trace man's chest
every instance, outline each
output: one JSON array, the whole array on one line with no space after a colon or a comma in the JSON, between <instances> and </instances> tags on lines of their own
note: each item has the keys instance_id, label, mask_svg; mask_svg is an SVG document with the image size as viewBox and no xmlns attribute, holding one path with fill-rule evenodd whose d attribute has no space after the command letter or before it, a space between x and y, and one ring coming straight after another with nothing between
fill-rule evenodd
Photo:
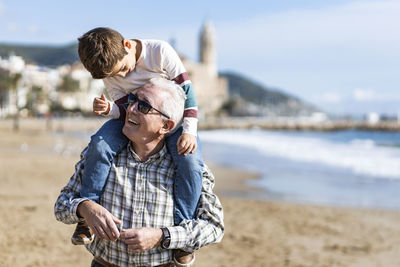
<instances>
[{"instance_id":1,"label":"man's chest","mask_svg":"<svg viewBox=\"0 0 400 267\"><path fill-rule=\"evenodd\" d=\"M173 182L174 168L161 165L154 165L137 164L117 166L113 165L110 171L109 177L103 194L99 202L115 216L124 222L123 228L144 227L160 227L168 225L173 225Z\"/></svg>"}]
</instances>

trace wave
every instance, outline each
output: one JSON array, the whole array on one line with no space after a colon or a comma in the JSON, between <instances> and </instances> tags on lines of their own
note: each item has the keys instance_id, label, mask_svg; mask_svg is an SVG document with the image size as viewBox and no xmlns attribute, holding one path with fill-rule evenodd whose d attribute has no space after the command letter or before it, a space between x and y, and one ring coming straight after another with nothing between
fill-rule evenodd
<instances>
[{"instance_id":1,"label":"wave","mask_svg":"<svg viewBox=\"0 0 400 267\"><path fill-rule=\"evenodd\" d=\"M400 150L396 147L382 146L369 139L353 139L347 142L335 142L322 138L323 133L318 137L297 136L294 134L282 134L278 132L273 132L261 130L217 130L215 131L201 131L200 136L202 141L215 143L228 144L234 146L242 146L253 149L266 156L279 157L296 161L301 162L324 164L332 167L349 169L356 174L395 179L400 179Z\"/></svg>"}]
</instances>

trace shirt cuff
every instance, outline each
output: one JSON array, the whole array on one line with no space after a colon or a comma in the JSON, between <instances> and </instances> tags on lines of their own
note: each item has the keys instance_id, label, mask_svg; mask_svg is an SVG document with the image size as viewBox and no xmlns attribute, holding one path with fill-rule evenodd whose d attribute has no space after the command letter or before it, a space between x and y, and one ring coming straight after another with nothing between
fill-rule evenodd
<instances>
[{"instance_id":1,"label":"shirt cuff","mask_svg":"<svg viewBox=\"0 0 400 267\"><path fill-rule=\"evenodd\" d=\"M70 214L72 221L71 223L78 223L81 218L77 216L77 209L80 203L87 200L90 201L89 199L83 198L76 198L71 201Z\"/></svg>"},{"instance_id":2,"label":"shirt cuff","mask_svg":"<svg viewBox=\"0 0 400 267\"><path fill-rule=\"evenodd\" d=\"M109 113L105 115L102 116L118 119L120 117L120 113L118 105L115 103L111 103L111 107Z\"/></svg>"},{"instance_id":3,"label":"shirt cuff","mask_svg":"<svg viewBox=\"0 0 400 267\"><path fill-rule=\"evenodd\" d=\"M190 135L197 136L197 124L198 120L197 118L189 117L184 117L183 122L183 133L192 134Z\"/></svg>"},{"instance_id":4,"label":"shirt cuff","mask_svg":"<svg viewBox=\"0 0 400 267\"><path fill-rule=\"evenodd\" d=\"M172 227L167 227L170 233L171 240L168 249L182 249L186 247L187 242L188 234L185 228L181 226L174 226Z\"/></svg>"}]
</instances>

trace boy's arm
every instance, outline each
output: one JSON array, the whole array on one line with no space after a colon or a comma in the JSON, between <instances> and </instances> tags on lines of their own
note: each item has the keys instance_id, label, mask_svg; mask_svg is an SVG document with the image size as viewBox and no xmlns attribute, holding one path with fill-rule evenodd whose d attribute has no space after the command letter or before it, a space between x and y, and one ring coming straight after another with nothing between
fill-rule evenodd
<instances>
[{"instance_id":1,"label":"boy's arm","mask_svg":"<svg viewBox=\"0 0 400 267\"><path fill-rule=\"evenodd\" d=\"M97 115L123 120L125 119L126 112L125 107L126 109L126 104L128 99L128 95L116 100L115 102L111 102L106 99L105 98L104 94L99 98L95 98L93 104L93 112ZM101 104L101 107L97 107L100 106Z\"/></svg>"},{"instance_id":2,"label":"boy's arm","mask_svg":"<svg viewBox=\"0 0 400 267\"><path fill-rule=\"evenodd\" d=\"M187 133L192 135L197 136L198 111L197 104L192 83L191 82L187 73L185 72L172 79L173 81L182 87L186 95L184 114L183 125L183 133Z\"/></svg>"},{"instance_id":3,"label":"boy's arm","mask_svg":"<svg viewBox=\"0 0 400 267\"><path fill-rule=\"evenodd\" d=\"M128 98L128 94L124 91L115 87L106 77L103 81L106 88L106 90L108 94L114 102L110 102L110 110L108 114L105 114L106 117L109 117L117 119L124 120L126 115L126 111L124 106L127 102Z\"/></svg>"},{"instance_id":4,"label":"boy's arm","mask_svg":"<svg viewBox=\"0 0 400 267\"><path fill-rule=\"evenodd\" d=\"M198 111L196 98L194 93L194 89L184 66L178 55L174 49L167 43L164 41L161 50L161 64L163 68L167 73L170 79L182 87L186 95L183 129L183 133L187 133L196 136L197 134L197 124L198 120L197 111Z\"/></svg>"}]
</instances>

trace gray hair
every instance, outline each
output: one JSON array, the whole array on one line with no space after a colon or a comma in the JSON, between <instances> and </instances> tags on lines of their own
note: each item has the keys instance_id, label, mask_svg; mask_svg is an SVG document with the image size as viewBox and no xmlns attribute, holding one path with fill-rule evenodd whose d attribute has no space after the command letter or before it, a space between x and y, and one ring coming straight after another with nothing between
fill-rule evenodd
<instances>
[{"instance_id":1,"label":"gray hair","mask_svg":"<svg viewBox=\"0 0 400 267\"><path fill-rule=\"evenodd\" d=\"M186 96L183 89L178 85L174 82L166 79L160 78L151 78L150 83L156 86L162 90L165 95L163 98L162 104L159 108L162 112L169 116L171 120L173 120L175 124L173 128L165 135L168 136L174 133L182 123Z\"/></svg>"}]
</instances>

